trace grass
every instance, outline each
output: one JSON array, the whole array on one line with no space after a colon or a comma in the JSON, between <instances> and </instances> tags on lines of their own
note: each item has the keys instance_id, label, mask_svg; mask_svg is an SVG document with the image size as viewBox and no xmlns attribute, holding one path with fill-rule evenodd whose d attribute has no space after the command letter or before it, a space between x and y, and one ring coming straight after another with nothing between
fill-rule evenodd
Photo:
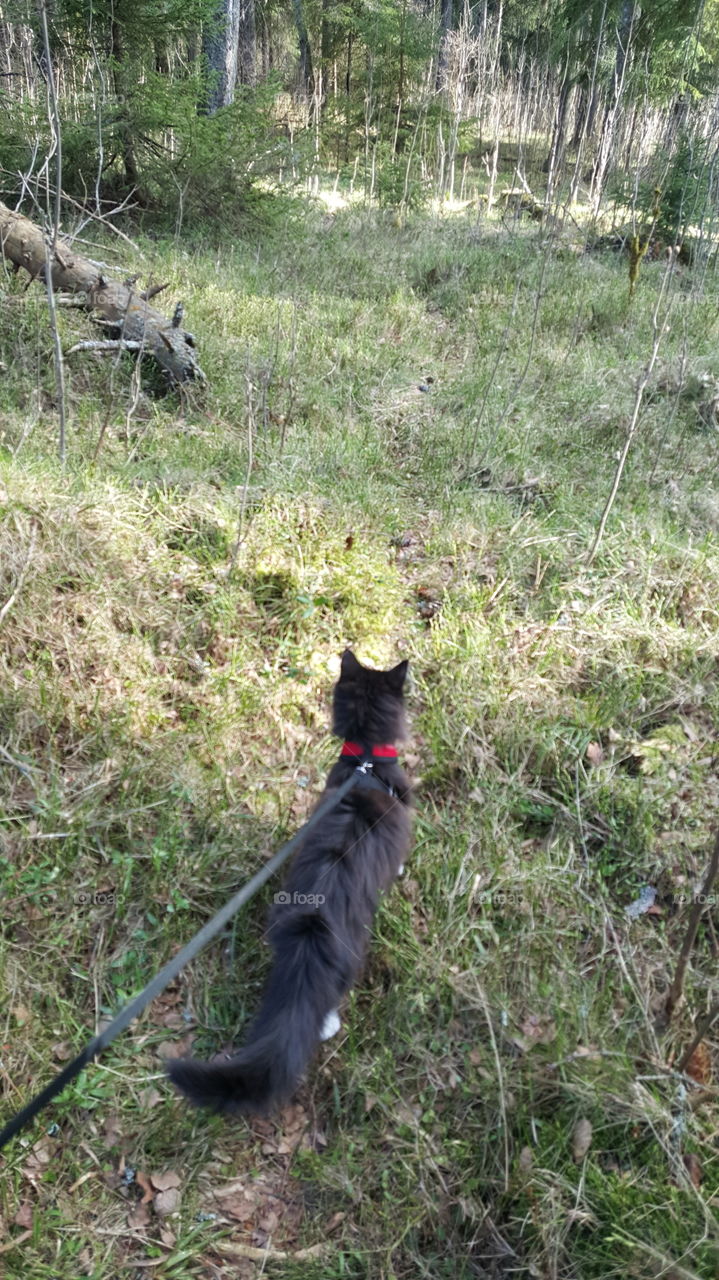
<instances>
[{"instance_id":1,"label":"grass","mask_svg":"<svg viewBox=\"0 0 719 1280\"><path fill-rule=\"evenodd\" d=\"M625 260L490 222L392 218L351 209L330 219L302 210L282 234L215 246L140 238L134 263L183 298L210 386L184 406L143 392L133 408L129 363L68 362L69 454L65 473L58 468L51 350L42 295L9 280L0 298L0 608L18 590L0 625L0 838L3 1116L21 1104L166 960L303 819L337 750L327 731L328 697L345 643L376 663L411 657L413 737L405 753L418 782L415 850L407 876L381 907L367 973L348 1004L340 1037L323 1048L298 1101L269 1123L226 1123L191 1112L163 1084L162 1059L177 1041L203 1055L240 1039L265 975L265 892L140 1021L6 1152L0 1196L2 1262L7 1279L257 1276L263 1267L247 1253L269 1244L271 1274L327 1277L706 1277L717 1271L716 1032L696 1087L671 1069L715 993L717 907L707 910L687 978L687 1002L662 1034L655 1023L719 816L716 756L719 562L714 433L677 388L682 355L693 374L717 375L715 278L678 267L670 288L670 325L607 533L591 568L586 561L651 344L663 263L646 263L631 307ZM625 909L647 883L656 887L658 913L630 920ZM61 313L64 345L90 332L77 312ZM180 1185L166 1203L146 1178L171 1170ZM572 1138L580 1119L592 1124L591 1146L575 1159Z\"/></svg>"}]
</instances>

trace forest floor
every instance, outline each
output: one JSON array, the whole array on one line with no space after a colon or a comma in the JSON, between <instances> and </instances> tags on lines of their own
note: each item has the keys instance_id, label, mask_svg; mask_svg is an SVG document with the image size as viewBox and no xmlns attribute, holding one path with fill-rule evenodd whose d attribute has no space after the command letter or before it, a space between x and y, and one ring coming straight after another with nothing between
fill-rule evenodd
<instances>
[{"instance_id":1,"label":"forest floor","mask_svg":"<svg viewBox=\"0 0 719 1280\"><path fill-rule=\"evenodd\" d=\"M410 657L412 734L404 756L417 782L416 840L408 873L381 905L367 972L345 1008L341 1034L323 1047L296 1101L270 1122L227 1122L192 1111L164 1083L162 1059L191 1048L201 1057L240 1041L269 963L262 930L272 887L5 1153L0 1193L0 1267L7 1280L259 1277L546 1277L552 1280L716 1276L719 1257L719 1030L714 1030L682 1076L675 1067L716 993L718 907L706 909L686 977L686 999L664 1030L658 1017L719 821L719 498L716 483L719 291L714 273L646 261L630 304L626 260L526 226L348 212L332 217L302 210L279 231L241 239L113 242L121 267L172 284L164 297L183 299L209 385L182 405L132 387L132 365L80 355L68 359L68 461L59 467L52 356L43 295L9 279L0 293L0 879L2 893L0 1070L4 1120L172 955L304 818L338 749L327 730L330 693L345 644L376 665ZM654 342L657 305L660 343L624 476L596 556L588 558ZM94 335L81 312L61 312L63 344ZM656 893L650 911L626 911L649 885Z\"/></svg>"}]
</instances>

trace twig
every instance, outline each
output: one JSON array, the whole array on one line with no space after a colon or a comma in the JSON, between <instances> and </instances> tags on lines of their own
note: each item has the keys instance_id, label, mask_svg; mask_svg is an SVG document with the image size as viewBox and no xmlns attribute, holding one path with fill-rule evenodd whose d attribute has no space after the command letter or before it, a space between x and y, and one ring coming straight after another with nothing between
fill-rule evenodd
<instances>
[{"instance_id":1,"label":"twig","mask_svg":"<svg viewBox=\"0 0 719 1280\"><path fill-rule=\"evenodd\" d=\"M682 995L684 980L689 959L696 937L700 921L713 885L719 871L719 832L717 832L707 873L701 891L692 904L687 929L680 953L674 978L667 993L664 1009L667 1019L671 1018L673 1012Z\"/></svg>"},{"instance_id":2,"label":"twig","mask_svg":"<svg viewBox=\"0 0 719 1280\"><path fill-rule=\"evenodd\" d=\"M291 421L293 410L295 394L295 386L294 373L297 356L297 304L293 299L292 310L291 333L291 346L288 365L289 369L288 380L288 397L283 421L281 427L279 446L279 456L283 457L287 428Z\"/></svg>"},{"instance_id":3,"label":"twig","mask_svg":"<svg viewBox=\"0 0 719 1280\"><path fill-rule=\"evenodd\" d=\"M212 1247L215 1251L228 1258L241 1259L270 1263L291 1261L298 1262L317 1260L327 1256L332 1247L329 1243L324 1242L293 1252L268 1248L261 1248L238 1242L219 1240L213 1243Z\"/></svg>"},{"instance_id":4,"label":"twig","mask_svg":"<svg viewBox=\"0 0 719 1280\"><path fill-rule=\"evenodd\" d=\"M37 536L37 526L33 524L30 543L26 557L17 577L15 588L0 609L0 625L4 621L7 615L15 603L27 575L34 552Z\"/></svg>"},{"instance_id":5,"label":"twig","mask_svg":"<svg viewBox=\"0 0 719 1280\"><path fill-rule=\"evenodd\" d=\"M618 492L629 452L636 433L645 392L656 363L662 338L667 330L668 311L660 324L658 315L671 270L671 263L663 278L660 293L653 315L654 341L649 361L637 385L634 406L624 445L618 460L612 485L590 550L587 557L587 564L592 565L602 540L610 514Z\"/></svg>"},{"instance_id":6,"label":"twig","mask_svg":"<svg viewBox=\"0 0 719 1280\"><path fill-rule=\"evenodd\" d=\"M236 566L240 549L245 537L244 524L250 479L254 463L254 438L255 424L253 394L253 386L249 374L249 351L247 360L248 370L245 375L245 379L247 391L247 443L248 455L247 468L243 487L239 513L237 538L231 556L228 575L232 575Z\"/></svg>"},{"instance_id":7,"label":"twig","mask_svg":"<svg viewBox=\"0 0 719 1280\"><path fill-rule=\"evenodd\" d=\"M144 292L140 294L140 298L146 301L150 301L154 297L155 297L169 287L169 281L168 283L153 285Z\"/></svg>"},{"instance_id":8,"label":"twig","mask_svg":"<svg viewBox=\"0 0 719 1280\"><path fill-rule=\"evenodd\" d=\"M141 349L142 344L136 341L119 339L109 340L84 340L77 343L67 351L67 355L73 354L84 351L90 351L105 354L115 353L122 350L137 351Z\"/></svg>"},{"instance_id":9,"label":"twig","mask_svg":"<svg viewBox=\"0 0 719 1280\"><path fill-rule=\"evenodd\" d=\"M708 1012L699 1024L694 1038L678 1063L677 1070L684 1073L694 1053L703 1039L719 1016L719 1000L716 1000Z\"/></svg>"},{"instance_id":10,"label":"twig","mask_svg":"<svg viewBox=\"0 0 719 1280\"><path fill-rule=\"evenodd\" d=\"M45 279L51 332L52 336L58 413L59 417L59 451L60 461L64 466L66 455L66 425L64 363L61 343L58 329L53 280L53 257L49 237L45 236Z\"/></svg>"}]
</instances>

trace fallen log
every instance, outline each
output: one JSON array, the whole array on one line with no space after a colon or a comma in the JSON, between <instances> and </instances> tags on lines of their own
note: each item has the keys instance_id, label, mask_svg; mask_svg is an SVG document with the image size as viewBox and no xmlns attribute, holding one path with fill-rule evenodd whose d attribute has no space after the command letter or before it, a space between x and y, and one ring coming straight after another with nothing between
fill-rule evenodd
<instances>
[{"instance_id":1,"label":"fallen log","mask_svg":"<svg viewBox=\"0 0 719 1280\"><path fill-rule=\"evenodd\" d=\"M52 280L54 289L85 295L84 307L106 328L115 329L128 349L140 351L154 358L174 383L206 379L197 360L193 335L151 306L143 295L135 291L132 283L121 283L107 279L99 266L76 252L70 241L58 239L53 255ZM44 231L29 219L0 202L0 255L17 270L23 269L29 273L31 280L44 280L46 267L46 246ZM149 297L160 290L147 289Z\"/></svg>"}]
</instances>

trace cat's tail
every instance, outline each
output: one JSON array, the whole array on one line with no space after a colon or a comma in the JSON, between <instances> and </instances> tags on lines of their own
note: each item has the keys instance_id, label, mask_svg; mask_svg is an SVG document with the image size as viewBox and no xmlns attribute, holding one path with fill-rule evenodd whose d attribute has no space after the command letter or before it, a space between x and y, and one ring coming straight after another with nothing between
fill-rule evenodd
<instances>
[{"instance_id":1,"label":"cat's tail","mask_svg":"<svg viewBox=\"0 0 719 1280\"><path fill-rule=\"evenodd\" d=\"M250 1031L249 1043L236 1055L223 1061L209 1063L191 1059L177 1059L167 1062L167 1071L173 1083L193 1104L212 1108L216 1112L264 1113L293 1094L319 1040L322 1024L328 1012L335 1007L349 983L348 951L317 912L293 914L289 920L276 923L271 935L276 956L260 1009Z\"/></svg>"}]
</instances>

